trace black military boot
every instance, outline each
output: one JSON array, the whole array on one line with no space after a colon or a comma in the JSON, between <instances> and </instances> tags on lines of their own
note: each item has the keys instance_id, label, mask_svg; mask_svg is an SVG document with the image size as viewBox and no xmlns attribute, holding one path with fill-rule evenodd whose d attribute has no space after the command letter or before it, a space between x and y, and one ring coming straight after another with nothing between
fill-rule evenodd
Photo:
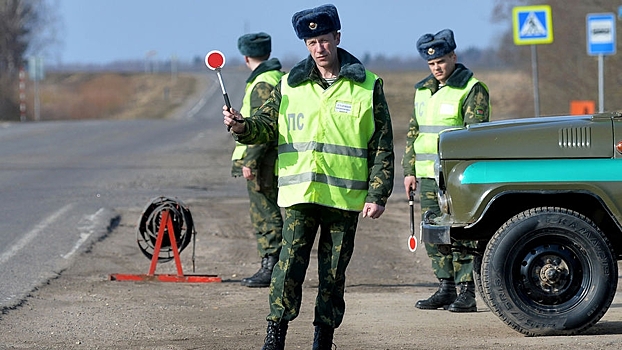
<instances>
[{"instance_id":1,"label":"black military boot","mask_svg":"<svg viewBox=\"0 0 622 350\"><path fill-rule=\"evenodd\" d=\"M415 307L421 309L427 309L431 310L440 308L447 309L456 299L457 295L454 281L449 279L440 279L440 284L438 290L429 298L424 300L420 300L416 303Z\"/></svg>"},{"instance_id":2,"label":"black military boot","mask_svg":"<svg viewBox=\"0 0 622 350\"><path fill-rule=\"evenodd\" d=\"M459 284L459 292L458 296L454 302L448 307L448 311L453 312L475 312L477 311L475 295L475 286L474 282L463 282Z\"/></svg>"},{"instance_id":3,"label":"black military boot","mask_svg":"<svg viewBox=\"0 0 622 350\"><path fill-rule=\"evenodd\" d=\"M278 323L273 321L268 321L268 324L266 332L267 334L265 339L265 343L261 350L285 350L285 340L288 327L288 322L282 322Z\"/></svg>"},{"instance_id":4,"label":"black military boot","mask_svg":"<svg viewBox=\"0 0 622 350\"><path fill-rule=\"evenodd\" d=\"M322 325L323 326L315 326L314 340L312 350L332 350L333 342L334 329L333 327Z\"/></svg>"},{"instance_id":5,"label":"black military boot","mask_svg":"<svg viewBox=\"0 0 622 350\"><path fill-rule=\"evenodd\" d=\"M278 256L269 256L262 258L261 267L253 276L242 279L241 284L242 286L253 287L269 287L271 279L272 271L274 266L278 260Z\"/></svg>"}]
</instances>

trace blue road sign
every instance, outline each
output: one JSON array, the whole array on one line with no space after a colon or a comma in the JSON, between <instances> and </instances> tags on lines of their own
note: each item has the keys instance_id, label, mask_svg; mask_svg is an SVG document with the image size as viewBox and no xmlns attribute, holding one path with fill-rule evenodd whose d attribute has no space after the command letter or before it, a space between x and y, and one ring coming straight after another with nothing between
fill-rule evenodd
<instances>
[{"instance_id":1,"label":"blue road sign","mask_svg":"<svg viewBox=\"0 0 622 350\"><path fill-rule=\"evenodd\" d=\"M551 9L549 5L537 5L535 6L518 6L513 8L513 22L514 44L519 45L548 44L553 42L553 30Z\"/></svg>"},{"instance_id":2,"label":"blue road sign","mask_svg":"<svg viewBox=\"0 0 622 350\"><path fill-rule=\"evenodd\" d=\"M587 49L588 55L596 56L599 55L611 55L616 53L616 34L615 13L593 13L586 16L587 44Z\"/></svg>"}]
</instances>

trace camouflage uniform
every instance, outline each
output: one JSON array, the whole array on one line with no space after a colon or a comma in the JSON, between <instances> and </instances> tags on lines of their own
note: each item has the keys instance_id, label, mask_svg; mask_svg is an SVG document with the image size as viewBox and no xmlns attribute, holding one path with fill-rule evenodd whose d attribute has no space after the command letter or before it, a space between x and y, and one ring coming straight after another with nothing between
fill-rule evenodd
<instances>
[{"instance_id":1,"label":"camouflage uniform","mask_svg":"<svg viewBox=\"0 0 622 350\"><path fill-rule=\"evenodd\" d=\"M250 203L250 217L256 237L257 247L260 257L265 257L279 254L283 222L281 212L277 202L277 178L275 172L275 163L277 156L276 140L262 144L248 145L245 156L241 159L233 161L231 173L235 177L242 176L242 166L250 168L255 176L254 180L247 180L247 187ZM260 82L251 90L251 112L257 110L268 98L274 87L268 83ZM281 65L276 57L263 62L253 71L246 83L252 82L258 75L271 70L281 70Z\"/></svg>"},{"instance_id":2,"label":"camouflage uniform","mask_svg":"<svg viewBox=\"0 0 622 350\"><path fill-rule=\"evenodd\" d=\"M299 312L302 298L302 286L308 265L313 243L319 227L320 237L318 252L320 281L316 301L314 325L322 325L335 328L341 324L345 310L345 303L343 298L345 285L345 271L353 252L355 235L359 212L335 209L316 204L299 204L285 208L283 236L283 246L278 264L274 268L270 290L270 313L266 320L277 322L290 321L296 318ZM394 163L392 125L382 86L382 81L378 80L374 88L373 97L375 131L368 145L369 183L366 202L385 206L393 187ZM233 134L240 143L261 143L278 139L278 129L277 124L281 99L281 80L266 103L246 122L246 131L238 135ZM293 68L289 75L311 80L326 89L330 86L319 74L311 56ZM361 63L344 50L338 49L341 72L338 79L349 79L347 65Z\"/></svg>"},{"instance_id":3,"label":"camouflage uniform","mask_svg":"<svg viewBox=\"0 0 622 350\"><path fill-rule=\"evenodd\" d=\"M426 250L432 261L432 267L437 279L454 279L456 283L473 281L472 273L473 269L473 255L464 253L464 248L475 248L476 241L453 241L450 252L448 247L425 243ZM478 82L468 94L462 106L462 112L464 125L489 121L489 92ZM419 126L414 114L410 121L402 165L404 170L404 176L415 176L415 156L413 144L419 132ZM440 209L436 197L438 189L435 179L421 178L419 187L422 215L428 209L440 216ZM456 64L455 70L445 83L450 86L464 86L467 80L472 76L472 72L462 64ZM433 94L440 89L439 81L431 75L418 84L431 90Z\"/></svg>"}]
</instances>

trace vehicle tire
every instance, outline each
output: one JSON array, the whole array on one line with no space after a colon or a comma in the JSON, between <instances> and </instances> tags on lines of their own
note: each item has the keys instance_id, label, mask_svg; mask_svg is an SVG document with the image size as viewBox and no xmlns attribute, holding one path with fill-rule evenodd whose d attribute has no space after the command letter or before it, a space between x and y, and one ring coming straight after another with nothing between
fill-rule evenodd
<instances>
[{"instance_id":1,"label":"vehicle tire","mask_svg":"<svg viewBox=\"0 0 622 350\"><path fill-rule=\"evenodd\" d=\"M549 335L571 335L586 330L600 320L611 304L616 290L618 276L617 263L611 244L601 230L588 218L574 211L555 207L540 207L525 211L513 217L500 227L491 239L484 253L482 264L482 286L492 312L509 326L519 332L530 336Z\"/></svg>"},{"instance_id":2,"label":"vehicle tire","mask_svg":"<svg viewBox=\"0 0 622 350\"><path fill-rule=\"evenodd\" d=\"M481 276L481 269L482 255L473 255L473 278L477 295L483 300L487 307L491 308L484 292Z\"/></svg>"}]
</instances>

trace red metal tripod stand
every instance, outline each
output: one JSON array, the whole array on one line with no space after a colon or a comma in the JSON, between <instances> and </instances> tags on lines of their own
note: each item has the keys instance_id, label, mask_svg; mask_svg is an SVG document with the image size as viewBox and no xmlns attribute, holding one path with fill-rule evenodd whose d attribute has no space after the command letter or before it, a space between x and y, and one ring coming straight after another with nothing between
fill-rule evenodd
<instances>
[{"instance_id":1,"label":"red metal tripod stand","mask_svg":"<svg viewBox=\"0 0 622 350\"><path fill-rule=\"evenodd\" d=\"M150 267L148 274L110 274L110 280L117 281L149 281L172 282L207 283L208 282L221 282L221 278L215 275L184 275L177 245L174 233L173 223L168 210L163 210L161 213L161 218L153 254ZM165 234L168 234L172 249L177 270L177 274L155 274L155 272L162 243Z\"/></svg>"}]
</instances>

